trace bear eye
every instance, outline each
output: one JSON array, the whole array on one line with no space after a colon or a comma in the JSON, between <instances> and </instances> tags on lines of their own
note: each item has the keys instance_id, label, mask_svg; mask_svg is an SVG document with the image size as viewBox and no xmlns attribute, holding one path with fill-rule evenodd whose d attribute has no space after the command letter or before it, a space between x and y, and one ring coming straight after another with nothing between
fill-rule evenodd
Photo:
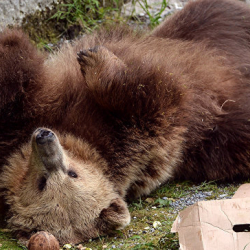
<instances>
[{"instance_id":1,"label":"bear eye","mask_svg":"<svg viewBox=\"0 0 250 250\"><path fill-rule=\"evenodd\" d=\"M76 173L74 171L70 170L69 172L68 170L68 175L73 178L77 178L78 177Z\"/></svg>"}]
</instances>

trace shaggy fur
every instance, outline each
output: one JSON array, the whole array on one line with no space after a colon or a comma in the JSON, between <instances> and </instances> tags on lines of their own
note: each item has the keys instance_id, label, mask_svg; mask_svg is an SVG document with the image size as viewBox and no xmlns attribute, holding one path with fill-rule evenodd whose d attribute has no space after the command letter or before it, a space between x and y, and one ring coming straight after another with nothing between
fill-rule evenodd
<instances>
[{"instance_id":1,"label":"shaggy fur","mask_svg":"<svg viewBox=\"0 0 250 250\"><path fill-rule=\"evenodd\" d=\"M33 134L32 138L30 143L22 147L20 151L12 156L2 175L2 187L9 187L5 194L7 204L10 204L9 212L11 215L8 222L12 230L16 232L21 239L25 237L27 232L34 232L43 228L55 235L59 239L61 243L70 242L76 243L108 232L113 229L117 229L126 226L130 221L130 215L125 203L114 190L113 185L103 173L102 171L108 168L107 163L88 143L80 141L69 135L59 137L61 144L55 134L49 133L49 130L37 129Z\"/></svg>"},{"instance_id":2,"label":"shaggy fur","mask_svg":"<svg viewBox=\"0 0 250 250\"><path fill-rule=\"evenodd\" d=\"M136 33L121 27L99 32L82 38L73 45L66 45L57 53L46 59L36 51L22 32L16 30L3 32L0 36L0 56L1 64L0 84L2 88L0 106L1 117L0 124L0 164L4 164L0 180L0 185L5 202L9 206L8 224L21 238L37 230L47 230L55 235L61 243L81 241L127 225L130 219L127 207L124 200L146 195L166 181L173 179L187 179L196 181L211 180L222 180L227 181L250 178L250 148L249 144L250 134L250 81L249 74L250 42L249 38L250 22L250 9L240 2L227 0L201 0L192 2L149 34ZM57 131L42 129L34 131L31 141L21 147L28 139L36 127L47 126ZM10 153L19 146L21 148L9 158ZM44 143L40 143L41 134L45 138Z\"/></svg>"}]
</instances>

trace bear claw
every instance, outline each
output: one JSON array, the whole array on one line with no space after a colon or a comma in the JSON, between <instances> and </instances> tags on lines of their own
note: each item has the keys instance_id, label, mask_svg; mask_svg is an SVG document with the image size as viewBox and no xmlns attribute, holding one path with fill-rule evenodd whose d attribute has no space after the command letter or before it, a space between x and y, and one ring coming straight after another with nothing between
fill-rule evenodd
<instances>
[{"instance_id":1,"label":"bear claw","mask_svg":"<svg viewBox=\"0 0 250 250\"><path fill-rule=\"evenodd\" d=\"M88 66L92 66L92 67L96 65L98 61L98 57L96 53L98 52L99 48L100 47L96 46L95 47L87 49L88 50L80 50L77 54L77 59L79 64L80 64L83 74L85 74L85 67Z\"/></svg>"},{"instance_id":2,"label":"bear claw","mask_svg":"<svg viewBox=\"0 0 250 250\"><path fill-rule=\"evenodd\" d=\"M81 51L77 52L78 57L80 60L82 56L87 56L85 57L89 56L88 53L88 51L86 50L79 50Z\"/></svg>"},{"instance_id":3,"label":"bear claw","mask_svg":"<svg viewBox=\"0 0 250 250\"><path fill-rule=\"evenodd\" d=\"M97 53L97 52L99 48L100 47L96 46L92 48L90 48L87 50L83 49L85 50L79 50L81 51L77 52L77 58L79 62L84 61L84 57L90 57L90 53L88 52L96 53Z\"/></svg>"},{"instance_id":4,"label":"bear claw","mask_svg":"<svg viewBox=\"0 0 250 250\"><path fill-rule=\"evenodd\" d=\"M87 49L90 51L91 52L97 53L99 49L99 46L96 46L92 48Z\"/></svg>"},{"instance_id":5,"label":"bear claw","mask_svg":"<svg viewBox=\"0 0 250 250\"><path fill-rule=\"evenodd\" d=\"M87 50L80 50L77 54L77 59L80 64L80 65L85 64L86 64L86 59L84 58L89 56Z\"/></svg>"}]
</instances>

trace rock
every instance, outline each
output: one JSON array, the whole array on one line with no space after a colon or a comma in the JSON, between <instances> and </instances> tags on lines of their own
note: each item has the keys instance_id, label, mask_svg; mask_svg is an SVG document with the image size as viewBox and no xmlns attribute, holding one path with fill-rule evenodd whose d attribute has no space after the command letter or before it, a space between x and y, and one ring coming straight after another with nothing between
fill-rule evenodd
<instances>
[{"instance_id":1,"label":"rock","mask_svg":"<svg viewBox=\"0 0 250 250\"><path fill-rule=\"evenodd\" d=\"M29 241L28 245L28 249L31 250L59 250L60 248L58 240L51 234L47 232L43 231L40 231L32 236Z\"/></svg>"},{"instance_id":2,"label":"rock","mask_svg":"<svg viewBox=\"0 0 250 250\"><path fill-rule=\"evenodd\" d=\"M72 249L73 248L71 244L65 244L63 247L63 249Z\"/></svg>"},{"instance_id":3,"label":"rock","mask_svg":"<svg viewBox=\"0 0 250 250\"><path fill-rule=\"evenodd\" d=\"M11 1L7 0L1 0L0 3L0 27L2 26L3 27L7 25L8 24L21 24L22 20L26 15L31 14L32 14L37 10L41 11L47 8L52 8L52 4L59 2L56 0L21 0L23 1L15 0Z\"/></svg>"}]
</instances>

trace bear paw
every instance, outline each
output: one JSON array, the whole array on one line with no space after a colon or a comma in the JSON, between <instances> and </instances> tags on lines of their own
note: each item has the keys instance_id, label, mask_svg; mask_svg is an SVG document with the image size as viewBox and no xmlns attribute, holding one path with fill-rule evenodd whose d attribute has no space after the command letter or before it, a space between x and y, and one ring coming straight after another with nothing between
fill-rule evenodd
<instances>
[{"instance_id":1,"label":"bear paw","mask_svg":"<svg viewBox=\"0 0 250 250\"><path fill-rule=\"evenodd\" d=\"M89 50L82 50L77 53L77 59L79 63L82 67L89 66L94 66L97 58L96 59L96 54L97 52L99 47L97 45L96 47L88 49Z\"/></svg>"},{"instance_id":2,"label":"bear paw","mask_svg":"<svg viewBox=\"0 0 250 250\"><path fill-rule=\"evenodd\" d=\"M87 50L82 50L77 53L77 59L81 67L81 70L84 75L85 75L88 68L88 67L93 68L95 68L102 64L100 63L103 62L105 58L105 49L106 51L108 50L104 48L99 46L94 46L96 47L90 48Z\"/></svg>"},{"instance_id":3,"label":"bear paw","mask_svg":"<svg viewBox=\"0 0 250 250\"><path fill-rule=\"evenodd\" d=\"M124 67L124 63L120 60L110 51L106 48L102 46L96 46L92 48L90 48L87 50L82 50L77 53L77 59L81 67L81 72L82 70L83 75L86 75L87 71L90 71L90 74L92 74L94 69L95 73L98 68L98 72L102 72L106 74L108 70L112 69L111 71L119 70L120 66Z\"/></svg>"}]
</instances>

